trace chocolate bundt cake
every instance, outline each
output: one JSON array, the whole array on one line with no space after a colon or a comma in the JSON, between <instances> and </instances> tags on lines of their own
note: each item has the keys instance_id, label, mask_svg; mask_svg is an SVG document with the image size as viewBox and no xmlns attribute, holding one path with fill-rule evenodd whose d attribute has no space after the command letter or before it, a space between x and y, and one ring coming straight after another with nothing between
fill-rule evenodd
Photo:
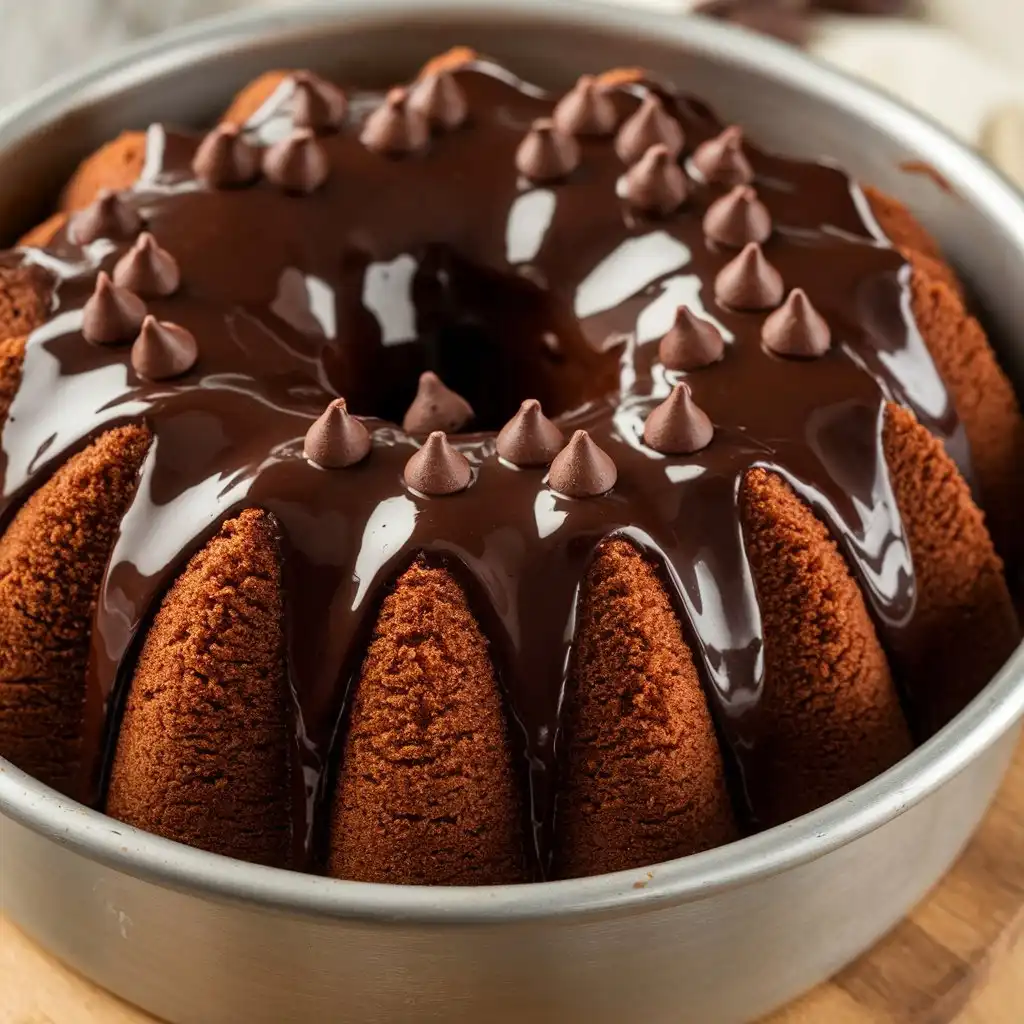
<instances>
[{"instance_id":1,"label":"chocolate bundt cake","mask_svg":"<svg viewBox=\"0 0 1024 1024\"><path fill-rule=\"evenodd\" d=\"M964 708L1014 648L1020 635L1000 559L1019 559L1024 426L1014 396L936 243L900 204L826 165L771 156L695 101L636 71L584 78L556 98L464 50L433 61L407 89L347 91L309 72L272 72L245 89L213 131L127 133L81 164L53 217L0 259L0 417L3 421L0 565L0 754L62 792L161 836L250 861L360 880L436 884L508 883L634 868L718 846L821 806L884 771Z\"/></svg>"}]
</instances>

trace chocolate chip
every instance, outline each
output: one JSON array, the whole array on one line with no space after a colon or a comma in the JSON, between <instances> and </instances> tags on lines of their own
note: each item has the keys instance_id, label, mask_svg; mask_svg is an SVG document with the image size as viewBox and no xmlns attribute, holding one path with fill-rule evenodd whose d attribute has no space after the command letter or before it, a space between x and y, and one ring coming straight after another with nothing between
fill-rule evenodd
<instances>
[{"instance_id":1,"label":"chocolate chip","mask_svg":"<svg viewBox=\"0 0 1024 1024\"><path fill-rule=\"evenodd\" d=\"M548 478L548 485L554 490L568 497L581 498L600 496L613 488L617 480L617 469L612 458L594 442L586 430L577 430L565 447L553 460Z\"/></svg>"},{"instance_id":2,"label":"chocolate chip","mask_svg":"<svg viewBox=\"0 0 1024 1024\"><path fill-rule=\"evenodd\" d=\"M146 315L146 304L130 290L116 286L107 274L101 271L97 278L94 290L83 310L83 336L93 344L114 344L133 340L137 335Z\"/></svg>"},{"instance_id":3,"label":"chocolate chip","mask_svg":"<svg viewBox=\"0 0 1024 1024\"><path fill-rule=\"evenodd\" d=\"M430 134L430 127L426 117L410 103L407 89L397 88L389 91L383 103L367 117L360 138L361 142L371 151L388 156L399 156L420 152L428 147Z\"/></svg>"},{"instance_id":4,"label":"chocolate chip","mask_svg":"<svg viewBox=\"0 0 1024 1024\"><path fill-rule=\"evenodd\" d=\"M453 130L464 124L468 116L468 104L464 91L450 72L440 71L420 80L414 85L409 98L410 107L421 114L433 127L443 130Z\"/></svg>"},{"instance_id":5,"label":"chocolate chip","mask_svg":"<svg viewBox=\"0 0 1024 1024\"><path fill-rule=\"evenodd\" d=\"M766 319L762 329L762 342L768 350L783 357L809 359L823 356L831 348L831 333L827 322L815 308L803 289L795 288L790 293L784 304Z\"/></svg>"},{"instance_id":6,"label":"chocolate chip","mask_svg":"<svg viewBox=\"0 0 1024 1024\"><path fill-rule=\"evenodd\" d=\"M465 456L451 446L444 431L434 431L428 437L421 448L408 460L404 472L404 480L411 489L428 496L445 496L465 490L472 482L472 469Z\"/></svg>"},{"instance_id":7,"label":"chocolate chip","mask_svg":"<svg viewBox=\"0 0 1024 1024\"><path fill-rule=\"evenodd\" d=\"M553 112L552 118L558 130L567 135L580 136L608 136L614 132L618 119L614 103L599 81L592 75L582 75L572 89L559 100Z\"/></svg>"},{"instance_id":8,"label":"chocolate chip","mask_svg":"<svg viewBox=\"0 0 1024 1024\"><path fill-rule=\"evenodd\" d=\"M319 134L338 130L344 123L348 109L347 97L340 88L311 72L299 72L292 76L293 92L289 105L294 126L309 129Z\"/></svg>"},{"instance_id":9,"label":"chocolate chip","mask_svg":"<svg viewBox=\"0 0 1024 1024\"><path fill-rule=\"evenodd\" d=\"M540 403L534 399L527 399L521 405L514 417L506 423L497 436L496 446L498 455L507 462L519 468L544 466L549 464L563 447L565 442L564 436L559 428L543 414Z\"/></svg>"},{"instance_id":10,"label":"chocolate chip","mask_svg":"<svg viewBox=\"0 0 1024 1024\"><path fill-rule=\"evenodd\" d=\"M422 434L439 430L454 432L459 430L472 420L474 411L469 403L461 396L447 387L434 372L428 371L421 374L416 395L403 418L403 428L407 433Z\"/></svg>"},{"instance_id":11,"label":"chocolate chip","mask_svg":"<svg viewBox=\"0 0 1024 1024\"><path fill-rule=\"evenodd\" d=\"M713 439L714 429L708 416L693 401L691 390L685 382L675 384L669 396L648 415L644 429L644 442L652 449L666 455L676 455L691 454L705 448Z\"/></svg>"},{"instance_id":12,"label":"chocolate chip","mask_svg":"<svg viewBox=\"0 0 1024 1024\"><path fill-rule=\"evenodd\" d=\"M715 325L704 319L697 317L686 305L677 308L675 323L659 342L659 358L667 370L692 371L703 368L722 359L724 355L725 343L721 332Z\"/></svg>"},{"instance_id":13,"label":"chocolate chip","mask_svg":"<svg viewBox=\"0 0 1024 1024\"><path fill-rule=\"evenodd\" d=\"M245 185L255 180L260 170L260 158L258 150L244 139L236 125L222 124L206 135L198 147L192 163L193 173L198 180L214 188L222 188Z\"/></svg>"},{"instance_id":14,"label":"chocolate chip","mask_svg":"<svg viewBox=\"0 0 1024 1024\"><path fill-rule=\"evenodd\" d=\"M692 165L704 181L709 183L731 185L746 184L753 180L754 175L753 170L744 152L744 138L742 129L737 126L730 126L715 137L699 145L691 159Z\"/></svg>"},{"instance_id":15,"label":"chocolate chip","mask_svg":"<svg viewBox=\"0 0 1024 1024\"><path fill-rule=\"evenodd\" d=\"M740 185L714 202L708 209L703 222L704 233L708 239L726 247L741 248L750 242L764 243L772 233L772 221L768 210L758 198L755 190L749 186Z\"/></svg>"},{"instance_id":16,"label":"chocolate chip","mask_svg":"<svg viewBox=\"0 0 1024 1024\"><path fill-rule=\"evenodd\" d=\"M527 178L536 183L549 183L566 177L580 164L580 148L574 137L560 131L550 119L535 120L530 131L521 142L516 153L516 166L518 171Z\"/></svg>"},{"instance_id":17,"label":"chocolate chip","mask_svg":"<svg viewBox=\"0 0 1024 1024\"><path fill-rule=\"evenodd\" d=\"M329 175L329 164L325 152L310 128L295 128L291 135L275 144L265 151L263 161L263 170L268 180L286 192L305 195L314 192L323 185Z\"/></svg>"},{"instance_id":18,"label":"chocolate chip","mask_svg":"<svg viewBox=\"0 0 1024 1024\"><path fill-rule=\"evenodd\" d=\"M617 135L615 142L616 153L623 162L631 165L640 159L652 145L663 144L675 158L683 150L684 135L680 122L667 111L661 98L656 93L648 93L643 99L639 108L622 126Z\"/></svg>"},{"instance_id":19,"label":"chocolate chip","mask_svg":"<svg viewBox=\"0 0 1024 1024\"><path fill-rule=\"evenodd\" d=\"M173 256L159 245L152 233L144 232L138 238L133 246L115 265L113 276L114 283L144 298L167 297L178 291L181 280L179 267Z\"/></svg>"},{"instance_id":20,"label":"chocolate chip","mask_svg":"<svg viewBox=\"0 0 1024 1024\"><path fill-rule=\"evenodd\" d=\"M650 147L637 163L627 170L619 182L619 194L632 207L647 213L666 215L677 209L686 198L688 191L685 175L670 150L661 143Z\"/></svg>"},{"instance_id":21,"label":"chocolate chip","mask_svg":"<svg viewBox=\"0 0 1024 1024\"><path fill-rule=\"evenodd\" d=\"M715 295L718 302L733 309L744 311L753 311L773 309L781 303L784 295L784 286L782 278L777 269L766 259L760 245L752 242L718 273L715 283Z\"/></svg>"},{"instance_id":22,"label":"chocolate chip","mask_svg":"<svg viewBox=\"0 0 1024 1024\"><path fill-rule=\"evenodd\" d=\"M198 350L195 337L183 327L167 321L158 321L153 315L146 315L140 332L131 349L131 363L140 377L155 381L161 381L177 377L187 372L195 365L198 357Z\"/></svg>"},{"instance_id":23,"label":"chocolate chip","mask_svg":"<svg viewBox=\"0 0 1024 1024\"><path fill-rule=\"evenodd\" d=\"M347 468L360 462L369 454L372 444L370 434L361 421L350 415L344 397L332 401L324 412L312 425L306 433L304 445L304 455L308 460L325 469Z\"/></svg>"},{"instance_id":24,"label":"chocolate chip","mask_svg":"<svg viewBox=\"0 0 1024 1024\"><path fill-rule=\"evenodd\" d=\"M102 188L93 204L70 217L68 234L71 241L80 245L90 244L100 239L122 241L135 238L142 228L141 218L124 200L117 192Z\"/></svg>"}]
</instances>

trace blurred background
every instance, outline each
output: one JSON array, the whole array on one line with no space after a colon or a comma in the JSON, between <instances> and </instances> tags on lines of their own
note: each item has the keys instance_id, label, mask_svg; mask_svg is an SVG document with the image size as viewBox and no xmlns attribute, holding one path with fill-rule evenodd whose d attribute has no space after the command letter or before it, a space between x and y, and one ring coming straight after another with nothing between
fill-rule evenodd
<instances>
[{"instance_id":1,"label":"blurred background","mask_svg":"<svg viewBox=\"0 0 1024 1024\"><path fill-rule=\"evenodd\" d=\"M608 3L653 7L683 16L698 7L707 14L777 36L890 91L947 126L960 137L980 147L1002 169L1024 187L1024 11L1024 0L601 0ZM117 45L200 17L246 7L299 5L305 0L0 0L0 103L16 98L54 76L100 56ZM479 0L507 5L516 0Z\"/></svg>"}]
</instances>

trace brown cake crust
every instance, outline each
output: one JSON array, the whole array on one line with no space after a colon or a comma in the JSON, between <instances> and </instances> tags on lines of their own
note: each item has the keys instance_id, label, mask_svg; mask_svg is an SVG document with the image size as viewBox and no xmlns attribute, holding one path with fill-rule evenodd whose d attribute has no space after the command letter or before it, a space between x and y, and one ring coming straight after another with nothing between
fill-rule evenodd
<instances>
[{"instance_id":1,"label":"brown cake crust","mask_svg":"<svg viewBox=\"0 0 1024 1024\"><path fill-rule=\"evenodd\" d=\"M959 297L948 285L929 276L924 270L916 266L912 275L913 307L921 333L951 394L971 446L973 468L993 538L1006 558L1015 563L1024 555L1024 531L1020 530L1021 510L1024 506L1024 419L1009 380L999 366L979 321L967 313Z\"/></svg>"},{"instance_id":2,"label":"brown cake crust","mask_svg":"<svg viewBox=\"0 0 1024 1024\"><path fill-rule=\"evenodd\" d=\"M121 519L134 493L138 471L151 439L144 427L128 426L108 432L68 462L26 502L0 541L0 754L43 782L67 794L79 764L85 678L92 608Z\"/></svg>"},{"instance_id":3,"label":"brown cake crust","mask_svg":"<svg viewBox=\"0 0 1024 1024\"><path fill-rule=\"evenodd\" d=\"M913 215L906 206L894 198L870 186L863 186L863 191L880 228L905 259L932 278L944 282L958 295L962 294L962 286L955 272L946 260L937 241Z\"/></svg>"},{"instance_id":4,"label":"brown cake crust","mask_svg":"<svg viewBox=\"0 0 1024 1024\"><path fill-rule=\"evenodd\" d=\"M32 267L0 267L0 425L4 422L21 380L21 374L28 334L45 322L50 300L50 284L43 273Z\"/></svg>"},{"instance_id":5,"label":"brown cake crust","mask_svg":"<svg viewBox=\"0 0 1024 1024\"><path fill-rule=\"evenodd\" d=\"M335 877L377 882L450 885L502 884L526 881L519 799L511 766L499 693L486 642L468 606L462 589L445 569L427 566L421 559L400 577L394 590L383 603L362 668L343 752L332 817L329 871Z\"/></svg>"},{"instance_id":6,"label":"brown cake crust","mask_svg":"<svg viewBox=\"0 0 1024 1024\"><path fill-rule=\"evenodd\" d=\"M68 215L64 212L60 211L55 213L29 231L19 240L18 245L24 247L44 247L50 243L58 232L63 228L67 221Z\"/></svg>"},{"instance_id":7,"label":"brown cake crust","mask_svg":"<svg viewBox=\"0 0 1024 1024\"><path fill-rule=\"evenodd\" d=\"M222 117L223 122L240 126L250 119L264 104L292 72L288 70L271 70L261 75L238 93Z\"/></svg>"},{"instance_id":8,"label":"brown cake crust","mask_svg":"<svg viewBox=\"0 0 1024 1024\"><path fill-rule=\"evenodd\" d=\"M862 190L879 225L895 247L914 251L940 263L945 262L942 250L934 236L917 220L905 205L893 197L869 185L863 185Z\"/></svg>"},{"instance_id":9,"label":"brown cake crust","mask_svg":"<svg viewBox=\"0 0 1024 1024\"><path fill-rule=\"evenodd\" d=\"M26 336L21 336L0 340L0 424L6 421L7 414L19 387L27 340Z\"/></svg>"},{"instance_id":10,"label":"brown cake crust","mask_svg":"<svg viewBox=\"0 0 1024 1024\"><path fill-rule=\"evenodd\" d=\"M193 559L168 594L150 628L129 690L105 808L112 817L146 830L209 851L273 866L289 866L291 843L289 760L279 555L276 526L269 513L250 509L225 524L218 535Z\"/></svg>"},{"instance_id":11,"label":"brown cake crust","mask_svg":"<svg viewBox=\"0 0 1024 1024\"><path fill-rule=\"evenodd\" d=\"M926 642L908 636L906 647L889 650L893 667L910 697L915 724L924 739L943 726L980 692L1013 651L1020 638L1020 630L999 559L980 513L962 476L941 445L908 411L891 404L887 409L883 438L890 479L913 556L918 604L916 615Z\"/></svg>"},{"instance_id":12,"label":"brown cake crust","mask_svg":"<svg viewBox=\"0 0 1024 1024\"><path fill-rule=\"evenodd\" d=\"M763 627L765 668L759 736L760 768L745 780L762 825L772 826L808 812L843 795L881 773L910 752L912 742L884 654L860 590L826 528L779 477L760 468L748 472L740 494L747 550L755 581Z\"/></svg>"},{"instance_id":13,"label":"brown cake crust","mask_svg":"<svg viewBox=\"0 0 1024 1024\"><path fill-rule=\"evenodd\" d=\"M126 131L85 159L80 165L63 191L59 209L64 212L72 212L90 206L102 188L117 190L128 188L138 180L145 162L146 144L146 133L137 131Z\"/></svg>"},{"instance_id":14,"label":"brown cake crust","mask_svg":"<svg viewBox=\"0 0 1024 1024\"><path fill-rule=\"evenodd\" d=\"M739 836L725 783L722 759L700 680L671 603L652 566L631 543L614 539L601 547L590 568L584 585L563 727L568 752L557 817L556 872L559 877L576 877L645 866L719 846Z\"/></svg>"},{"instance_id":15,"label":"brown cake crust","mask_svg":"<svg viewBox=\"0 0 1024 1024\"><path fill-rule=\"evenodd\" d=\"M1010 382L1000 367L982 326L965 310L960 282L945 259L937 242L901 202L867 185L863 190L882 229L912 266L911 287L912 308L921 334L951 394L970 441L975 472L993 537L1002 553L1014 564L1024 557L1024 537L1019 527L1019 511L1024 505L1024 418Z\"/></svg>"},{"instance_id":16,"label":"brown cake crust","mask_svg":"<svg viewBox=\"0 0 1024 1024\"><path fill-rule=\"evenodd\" d=\"M953 270L945 260L927 255L917 250L904 247L899 250L915 272L933 280L940 281L948 286L959 299L963 302L963 287Z\"/></svg>"},{"instance_id":17,"label":"brown cake crust","mask_svg":"<svg viewBox=\"0 0 1024 1024\"><path fill-rule=\"evenodd\" d=\"M0 266L0 342L26 336L45 322L49 313L51 287L44 272L33 266Z\"/></svg>"}]
</instances>

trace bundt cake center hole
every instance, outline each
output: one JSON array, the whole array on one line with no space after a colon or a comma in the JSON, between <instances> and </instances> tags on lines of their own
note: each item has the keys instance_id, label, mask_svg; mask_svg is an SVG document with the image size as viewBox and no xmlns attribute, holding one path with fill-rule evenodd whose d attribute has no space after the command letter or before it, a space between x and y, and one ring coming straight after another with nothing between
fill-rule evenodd
<instances>
[{"instance_id":1,"label":"bundt cake center hole","mask_svg":"<svg viewBox=\"0 0 1024 1024\"><path fill-rule=\"evenodd\" d=\"M364 386L348 398L354 411L400 423L417 393L421 373L433 370L445 385L470 403L475 414L466 431L497 431L515 414L524 399L538 399L549 416L561 414L614 391L618 382L618 352L598 352L586 341L571 311L566 314L548 291L526 277L493 271L467 262L447 251L429 253L422 258L410 293L415 316L416 338L405 343L380 346L369 372L361 375Z\"/></svg>"}]
</instances>

